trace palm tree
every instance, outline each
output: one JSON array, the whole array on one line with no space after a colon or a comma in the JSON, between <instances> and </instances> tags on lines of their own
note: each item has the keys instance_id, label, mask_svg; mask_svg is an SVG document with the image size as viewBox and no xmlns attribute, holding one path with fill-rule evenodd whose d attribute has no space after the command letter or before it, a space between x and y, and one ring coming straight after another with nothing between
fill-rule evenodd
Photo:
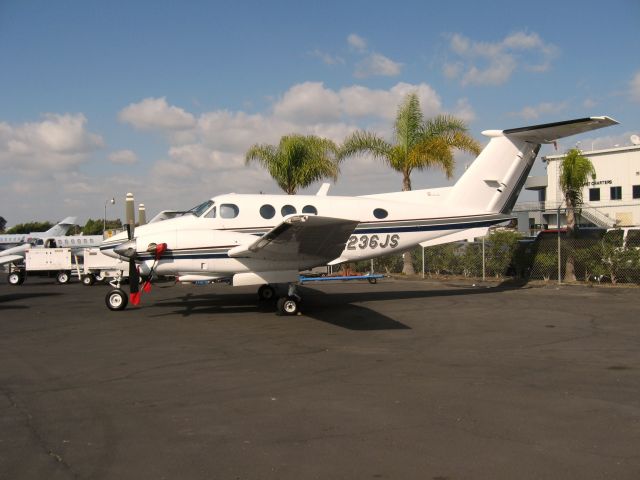
<instances>
[{"instance_id":1,"label":"palm tree","mask_svg":"<svg viewBox=\"0 0 640 480\"><path fill-rule=\"evenodd\" d=\"M451 115L439 115L425 121L420 106L418 95L410 92L399 107L394 126L394 143L389 143L374 133L358 131L347 137L341 149L341 157L360 154L370 154L385 161L390 167L403 175L403 191L411 190L411 173L415 170L422 170L428 168L438 168L443 170L448 178L452 177L455 164L453 154L453 148L478 155L481 149L477 141L469 135L465 122ZM415 274L410 254L405 253L403 274Z\"/></svg>"},{"instance_id":2,"label":"palm tree","mask_svg":"<svg viewBox=\"0 0 640 480\"><path fill-rule=\"evenodd\" d=\"M595 169L591 161L582 155L580 150L574 148L568 151L563 160L560 169L560 185L565 199L566 209L567 239L575 238L576 224L576 210L579 211L583 203L582 193L584 185L588 182L589 178L595 178ZM565 273L565 280L571 282L576 281L574 265L574 258L569 248L566 260Z\"/></svg>"},{"instance_id":3,"label":"palm tree","mask_svg":"<svg viewBox=\"0 0 640 480\"><path fill-rule=\"evenodd\" d=\"M311 135L290 134L282 137L278 145L258 144L253 145L247 152L245 158L246 164L256 161L265 168L280 187L289 195L293 195L301 188L307 187L314 182L326 178L330 178L336 181L339 171L338 147L330 140Z\"/></svg>"}]
</instances>

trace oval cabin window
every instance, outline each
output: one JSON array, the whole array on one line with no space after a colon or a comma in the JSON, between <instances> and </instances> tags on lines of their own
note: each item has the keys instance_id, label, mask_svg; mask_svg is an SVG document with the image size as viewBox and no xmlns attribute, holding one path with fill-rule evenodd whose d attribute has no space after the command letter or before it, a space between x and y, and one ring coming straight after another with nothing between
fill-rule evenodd
<instances>
[{"instance_id":1,"label":"oval cabin window","mask_svg":"<svg viewBox=\"0 0 640 480\"><path fill-rule=\"evenodd\" d=\"M291 205L284 205L281 210L282 217L283 216L289 215L297 213L297 211L295 207Z\"/></svg>"},{"instance_id":2,"label":"oval cabin window","mask_svg":"<svg viewBox=\"0 0 640 480\"><path fill-rule=\"evenodd\" d=\"M373 212L374 216L378 219L383 219L387 217L388 216L388 212L385 210L380 208L376 208Z\"/></svg>"},{"instance_id":3,"label":"oval cabin window","mask_svg":"<svg viewBox=\"0 0 640 480\"><path fill-rule=\"evenodd\" d=\"M307 205L303 207L302 212L302 213L309 214L317 215L318 213L316 207L315 207L311 205Z\"/></svg>"},{"instance_id":4,"label":"oval cabin window","mask_svg":"<svg viewBox=\"0 0 640 480\"><path fill-rule=\"evenodd\" d=\"M236 218L239 213L239 209L237 205L233 204L222 204L219 209L220 217L227 219Z\"/></svg>"},{"instance_id":5,"label":"oval cabin window","mask_svg":"<svg viewBox=\"0 0 640 480\"><path fill-rule=\"evenodd\" d=\"M261 207L259 211L261 216L266 219L270 219L274 217L276 212L275 208L272 205L266 204Z\"/></svg>"}]
</instances>

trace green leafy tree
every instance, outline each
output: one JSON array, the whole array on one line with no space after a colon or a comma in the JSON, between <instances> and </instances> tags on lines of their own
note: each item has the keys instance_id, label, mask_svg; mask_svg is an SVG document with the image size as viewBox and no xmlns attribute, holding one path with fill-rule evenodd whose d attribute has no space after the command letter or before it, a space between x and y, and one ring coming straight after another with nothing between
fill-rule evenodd
<instances>
[{"instance_id":1,"label":"green leafy tree","mask_svg":"<svg viewBox=\"0 0 640 480\"><path fill-rule=\"evenodd\" d=\"M247 152L245 158L246 164L257 162L266 169L279 186L289 195L296 194L298 190L322 179L330 178L336 181L339 173L339 166L338 149L333 141L313 135L306 135L294 134L283 136L278 145L258 144L252 146Z\"/></svg>"},{"instance_id":2,"label":"green leafy tree","mask_svg":"<svg viewBox=\"0 0 640 480\"><path fill-rule=\"evenodd\" d=\"M7 223L4 217L0 216L0 233L4 233L4 231L6 227L6 223Z\"/></svg>"},{"instance_id":3,"label":"green leafy tree","mask_svg":"<svg viewBox=\"0 0 640 480\"><path fill-rule=\"evenodd\" d=\"M567 228L567 239L575 238L576 224L576 213L578 213L583 203L582 191L589 178L595 178L596 173L593 164L588 158L584 157L578 149L572 149L568 151L563 160L560 169L560 184L565 200L566 206ZM566 255L565 272L565 280L571 282L576 282L575 269L575 256L570 252Z\"/></svg>"},{"instance_id":4,"label":"green leafy tree","mask_svg":"<svg viewBox=\"0 0 640 480\"><path fill-rule=\"evenodd\" d=\"M34 221L15 225L13 228L8 229L6 233L11 234L22 234L34 232L42 232L47 230L51 228L54 224L48 221L40 222Z\"/></svg>"},{"instance_id":5,"label":"green leafy tree","mask_svg":"<svg viewBox=\"0 0 640 480\"><path fill-rule=\"evenodd\" d=\"M438 168L444 171L449 179L453 174L455 164L453 154L454 149L470 152L477 155L480 151L480 144L469 135L465 122L451 115L439 115L425 121L420 105L418 95L410 92L399 107L394 124L394 142L390 143L372 132L358 131L346 138L341 149L341 158L353 155L369 154L384 161L392 168L402 174L403 191L411 190L411 173L415 170L421 170L429 168ZM415 274L410 254L405 254L403 274Z\"/></svg>"},{"instance_id":6,"label":"green leafy tree","mask_svg":"<svg viewBox=\"0 0 640 480\"><path fill-rule=\"evenodd\" d=\"M486 265L488 271L497 277L505 276L509 267L513 265L515 253L518 247L518 242L521 236L518 232L503 230L496 230L489 235L485 243L486 247L487 260Z\"/></svg>"}]
</instances>

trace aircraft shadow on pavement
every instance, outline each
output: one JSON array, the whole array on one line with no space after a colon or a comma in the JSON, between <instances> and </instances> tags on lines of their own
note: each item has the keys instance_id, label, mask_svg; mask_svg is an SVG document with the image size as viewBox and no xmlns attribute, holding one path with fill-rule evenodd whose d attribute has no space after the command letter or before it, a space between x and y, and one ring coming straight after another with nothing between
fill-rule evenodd
<instances>
[{"instance_id":1,"label":"aircraft shadow on pavement","mask_svg":"<svg viewBox=\"0 0 640 480\"><path fill-rule=\"evenodd\" d=\"M19 293L4 295L0 295L0 310L10 310L25 309L30 308L30 305L18 304L20 305L12 304L7 305L7 303L30 299L33 298L43 297L58 296L63 294L56 292L25 293L19 292Z\"/></svg>"},{"instance_id":2,"label":"aircraft shadow on pavement","mask_svg":"<svg viewBox=\"0 0 640 480\"><path fill-rule=\"evenodd\" d=\"M173 308L171 312L159 314L154 316L180 315L186 317L193 315L247 313L257 313L276 314L275 302L258 302L255 294L226 294L218 295L212 294L194 295L190 293L183 296L159 301L154 306ZM377 330L410 329L407 325L375 311L361 306L344 303L337 305L331 304L330 296L321 304L317 302L303 300L300 307L302 315L310 318L353 330ZM304 299L306 292L301 292Z\"/></svg>"},{"instance_id":3,"label":"aircraft shadow on pavement","mask_svg":"<svg viewBox=\"0 0 640 480\"><path fill-rule=\"evenodd\" d=\"M300 292L304 300L301 305L301 315L317 320L352 330L381 330L410 329L410 327L397 320L358 303L392 300L406 300L465 295L472 295L494 293L520 287L508 285L502 285L494 287L455 288L438 290L427 290L389 291L372 287L371 291L355 292L336 292L328 293L306 287L300 287ZM194 315L206 315L242 313L275 313L275 306L273 302L258 302L254 294L198 294L188 293L181 296L157 301L154 306L159 307L172 308L171 312L161 313L152 316L157 317L176 315L187 317Z\"/></svg>"}]
</instances>

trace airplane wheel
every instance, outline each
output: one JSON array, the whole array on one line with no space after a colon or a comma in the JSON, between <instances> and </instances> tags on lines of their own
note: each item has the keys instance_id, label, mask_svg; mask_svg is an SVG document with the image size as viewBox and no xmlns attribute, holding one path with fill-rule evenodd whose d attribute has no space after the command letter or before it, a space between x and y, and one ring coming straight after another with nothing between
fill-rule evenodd
<instances>
[{"instance_id":1,"label":"airplane wheel","mask_svg":"<svg viewBox=\"0 0 640 480\"><path fill-rule=\"evenodd\" d=\"M69 283L71 277L69 272L65 271L62 271L57 274L56 278L56 282L59 284L65 284Z\"/></svg>"},{"instance_id":2,"label":"airplane wheel","mask_svg":"<svg viewBox=\"0 0 640 480\"><path fill-rule=\"evenodd\" d=\"M9 284L14 285L20 285L24 283L25 277L21 272L13 272L8 275L7 279Z\"/></svg>"},{"instance_id":3,"label":"airplane wheel","mask_svg":"<svg viewBox=\"0 0 640 480\"><path fill-rule=\"evenodd\" d=\"M377 283L377 279L375 278L369 278L368 281L370 284L375 284Z\"/></svg>"},{"instance_id":4,"label":"airplane wheel","mask_svg":"<svg viewBox=\"0 0 640 480\"><path fill-rule=\"evenodd\" d=\"M96 279L94 275L92 274L87 274L82 277L82 281L83 285L87 286L91 286L95 283Z\"/></svg>"},{"instance_id":5,"label":"airplane wheel","mask_svg":"<svg viewBox=\"0 0 640 480\"><path fill-rule=\"evenodd\" d=\"M296 315L299 310L299 302L296 298L289 296L279 298L277 304L277 308L278 312L282 315Z\"/></svg>"},{"instance_id":6,"label":"airplane wheel","mask_svg":"<svg viewBox=\"0 0 640 480\"><path fill-rule=\"evenodd\" d=\"M268 285L262 285L258 290L258 296L260 301L269 301L274 299L275 295L275 290L272 286L267 284Z\"/></svg>"},{"instance_id":7,"label":"airplane wheel","mask_svg":"<svg viewBox=\"0 0 640 480\"><path fill-rule=\"evenodd\" d=\"M105 302L108 308L113 311L117 311L125 309L128 303L128 299L127 295L123 290L119 289L113 289L107 294L105 298Z\"/></svg>"}]
</instances>

